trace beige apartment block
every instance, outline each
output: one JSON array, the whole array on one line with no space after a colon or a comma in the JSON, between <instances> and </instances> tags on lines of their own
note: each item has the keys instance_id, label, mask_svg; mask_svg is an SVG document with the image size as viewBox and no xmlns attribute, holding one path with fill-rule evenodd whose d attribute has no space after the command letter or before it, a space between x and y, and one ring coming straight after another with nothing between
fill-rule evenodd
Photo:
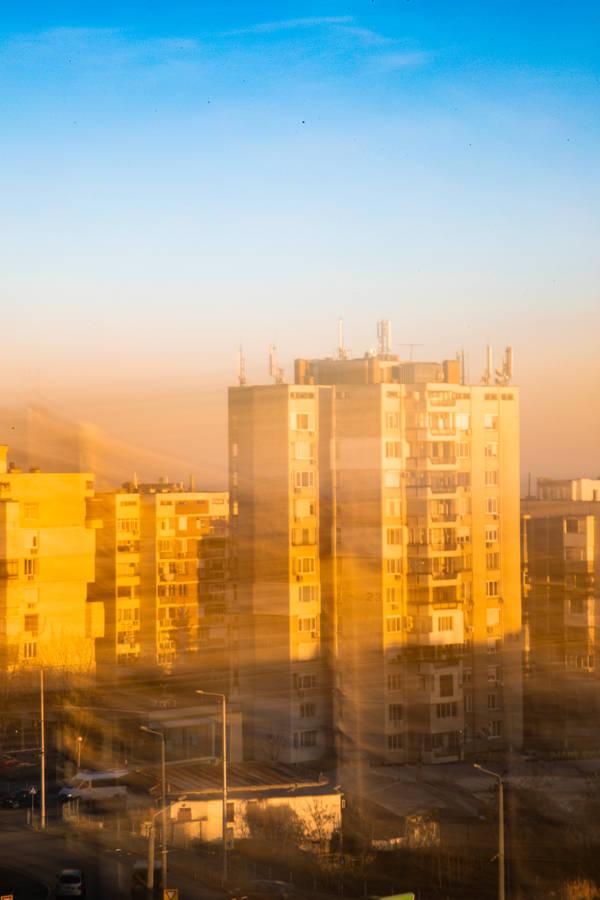
<instances>
[{"instance_id":1,"label":"beige apartment block","mask_svg":"<svg viewBox=\"0 0 600 900\"><path fill-rule=\"evenodd\" d=\"M120 491L98 494L92 503L93 515L104 523L97 541L97 576L93 594L104 602L106 614L105 636L98 642L97 653L99 667L105 677L132 674L141 667L172 672L175 666L190 663L225 668L230 637L226 603L227 534L229 511L228 493L185 491L181 483L171 484L164 480L154 484L128 484Z\"/></svg>"},{"instance_id":2,"label":"beige apartment block","mask_svg":"<svg viewBox=\"0 0 600 900\"><path fill-rule=\"evenodd\" d=\"M246 758L298 762L320 757L326 751L330 732L330 703L324 693L326 675L321 613L321 579L319 549L319 505L320 467L327 477L327 467L318 464L321 393L318 388L279 384L229 389L229 432L230 488L232 507L232 592L239 619L239 685L244 717Z\"/></svg>"},{"instance_id":3,"label":"beige apartment block","mask_svg":"<svg viewBox=\"0 0 600 900\"><path fill-rule=\"evenodd\" d=\"M0 447L0 673L9 674L32 667L93 677L95 669L95 639L103 634L103 604L88 601L88 586L94 579L95 524L87 515L86 504L94 492L93 475L82 473L42 473L35 469L26 472L6 463L7 447Z\"/></svg>"},{"instance_id":4,"label":"beige apartment block","mask_svg":"<svg viewBox=\"0 0 600 900\"><path fill-rule=\"evenodd\" d=\"M314 713L315 754L335 748L343 758L365 757L389 762L454 760L472 754L520 747L522 736L518 390L505 379L498 385L465 386L457 360L434 363L404 362L388 352L355 359L296 360L296 384L230 388L230 465L239 610L246 617L243 672L253 671L253 681L246 681L249 731L285 747L286 759L295 760L304 748L308 687L315 692L308 709ZM309 622L314 658L309 662L305 638L294 640ZM304 604L315 596L321 601L309 618Z\"/></svg>"}]
</instances>

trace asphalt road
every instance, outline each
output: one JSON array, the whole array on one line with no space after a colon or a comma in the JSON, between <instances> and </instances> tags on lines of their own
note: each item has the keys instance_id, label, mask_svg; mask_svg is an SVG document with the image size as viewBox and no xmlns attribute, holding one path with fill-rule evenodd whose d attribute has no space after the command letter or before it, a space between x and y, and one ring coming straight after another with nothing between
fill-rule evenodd
<instances>
[{"instance_id":1,"label":"asphalt road","mask_svg":"<svg viewBox=\"0 0 600 900\"><path fill-rule=\"evenodd\" d=\"M92 845L74 837L49 831L45 833L30 830L27 826L26 810L2 810L0 814L0 867L13 869L53 887L56 875L60 869L72 867L84 869L87 879L89 900L104 900L108 898L130 898L130 879L133 862L131 858L121 858L118 853L108 852L103 848Z\"/></svg>"},{"instance_id":2,"label":"asphalt road","mask_svg":"<svg viewBox=\"0 0 600 900\"><path fill-rule=\"evenodd\" d=\"M50 819L48 830L44 832L33 830L27 826L27 810L0 810L0 878L4 869L17 871L30 878L44 883L52 890L58 871L63 868L80 868L84 870L87 882L87 900L131 900L131 875L134 863L140 856L118 846L118 840L109 848L103 842L55 827ZM176 852L170 859L169 887L178 887L180 900L222 900L224 893L194 881L193 860L189 854ZM39 896L44 897L44 893L25 893L22 900L33 900ZM0 897L3 892L0 882Z\"/></svg>"}]
</instances>

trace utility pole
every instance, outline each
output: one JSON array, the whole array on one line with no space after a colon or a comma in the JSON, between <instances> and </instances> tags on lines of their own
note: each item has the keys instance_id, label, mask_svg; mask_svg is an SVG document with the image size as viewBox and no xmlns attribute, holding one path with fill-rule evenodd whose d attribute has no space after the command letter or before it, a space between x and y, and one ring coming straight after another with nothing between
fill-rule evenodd
<instances>
[{"instance_id":1,"label":"utility pole","mask_svg":"<svg viewBox=\"0 0 600 900\"><path fill-rule=\"evenodd\" d=\"M228 858L227 835L227 725L226 694L201 690L196 690L196 694L217 697L221 699L222 707L222 817L222 828L223 846L222 850L223 858L223 885L227 884L228 876Z\"/></svg>"},{"instance_id":2,"label":"utility pole","mask_svg":"<svg viewBox=\"0 0 600 900\"><path fill-rule=\"evenodd\" d=\"M167 802L166 779L165 740L165 736L164 732L151 729L146 726L140 726L141 730L147 733L155 735L161 738L161 768L162 822L161 849L163 889L167 889Z\"/></svg>"},{"instance_id":3,"label":"utility pole","mask_svg":"<svg viewBox=\"0 0 600 900\"><path fill-rule=\"evenodd\" d=\"M498 799L498 825L499 829L498 840L498 900L505 900L505 856L504 833L504 810L503 779L499 774L485 768L478 764L474 763L474 768L497 779L499 792Z\"/></svg>"}]
</instances>

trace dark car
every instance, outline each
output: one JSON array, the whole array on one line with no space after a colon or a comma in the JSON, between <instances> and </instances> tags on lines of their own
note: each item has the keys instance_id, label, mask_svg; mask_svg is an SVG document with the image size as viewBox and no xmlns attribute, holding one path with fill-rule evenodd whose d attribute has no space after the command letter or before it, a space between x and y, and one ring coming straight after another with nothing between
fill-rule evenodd
<instances>
[{"instance_id":1,"label":"dark car","mask_svg":"<svg viewBox=\"0 0 600 900\"><path fill-rule=\"evenodd\" d=\"M32 792L30 789L24 789L15 792L11 795L15 807L24 808L31 807L32 803L32 797L33 795L35 805L37 805L37 791Z\"/></svg>"},{"instance_id":2,"label":"dark car","mask_svg":"<svg viewBox=\"0 0 600 900\"><path fill-rule=\"evenodd\" d=\"M12 794L4 793L0 793L0 809L11 809L18 808L19 804Z\"/></svg>"}]
</instances>

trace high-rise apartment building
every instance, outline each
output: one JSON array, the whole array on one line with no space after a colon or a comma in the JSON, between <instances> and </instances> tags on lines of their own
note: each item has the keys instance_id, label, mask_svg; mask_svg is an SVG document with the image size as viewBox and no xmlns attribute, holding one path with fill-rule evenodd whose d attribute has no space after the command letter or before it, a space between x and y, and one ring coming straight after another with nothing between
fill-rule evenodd
<instances>
[{"instance_id":1,"label":"high-rise apartment building","mask_svg":"<svg viewBox=\"0 0 600 900\"><path fill-rule=\"evenodd\" d=\"M103 527L98 533L95 596L104 603L106 614L106 633L98 643L98 664L105 676L131 673L132 667L159 668L168 672L191 661L209 668L225 667L230 635L226 606L226 565L229 506L227 492L186 491L181 484L169 484L166 480L153 484L126 484L122 490L98 494L91 504L94 516L102 521Z\"/></svg>"},{"instance_id":2,"label":"high-rise apartment building","mask_svg":"<svg viewBox=\"0 0 600 900\"><path fill-rule=\"evenodd\" d=\"M27 472L6 464L7 447L0 447L0 672L4 674L35 667L92 677L95 671L95 639L103 633L102 605L88 600L88 586L94 579L95 524L88 516L86 504L93 495L93 475L83 473L42 473L33 468Z\"/></svg>"},{"instance_id":3,"label":"high-rise apartment building","mask_svg":"<svg viewBox=\"0 0 600 900\"><path fill-rule=\"evenodd\" d=\"M600 695L599 691L600 615L597 585L600 581L600 481L596 479L555 480L544 478L538 480L537 499L529 498L522 501L522 531L523 601L525 644L524 695L525 723L524 740L529 747L543 751L569 751L575 749L596 749L600 744Z\"/></svg>"},{"instance_id":4,"label":"high-rise apartment building","mask_svg":"<svg viewBox=\"0 0 600 900\"><path fill-rule=\"evenodd\" d=\"M296 762L321 756L326 752L331 712L324 693L326 675L321 615L321 574L319 530L321 479L328 480L328 465L320 465L318 456L324 446L320 428L321 406L328 402L317 389L280 385L230 388L229 399L230 492L232 507L232 588L239 621L239 648L236 663L244 712L245 756Z\"/></svg>"},{"instance_id":5,"label":"high-rise apartment building","mask_svg":"<svg viewBox=\"0 0 600 900\"><path fill-rule=\"evenodd\" d=\"M230 389L230 457L238 605L246 624L240 627L240 671L254 673L248 684L247 724L257 738L250 752L257 756L273 741L289 760L301 759L311 745L315 756L334 743L342 757L362 756L389 761L457 759L466 753L520 746L522 733L519 526L518 391L503 377L500 384L464 385L459 362L405 363L387 352L355 359L296 360L296 385L244 386Z\"/></svg>"}]
</instances>

